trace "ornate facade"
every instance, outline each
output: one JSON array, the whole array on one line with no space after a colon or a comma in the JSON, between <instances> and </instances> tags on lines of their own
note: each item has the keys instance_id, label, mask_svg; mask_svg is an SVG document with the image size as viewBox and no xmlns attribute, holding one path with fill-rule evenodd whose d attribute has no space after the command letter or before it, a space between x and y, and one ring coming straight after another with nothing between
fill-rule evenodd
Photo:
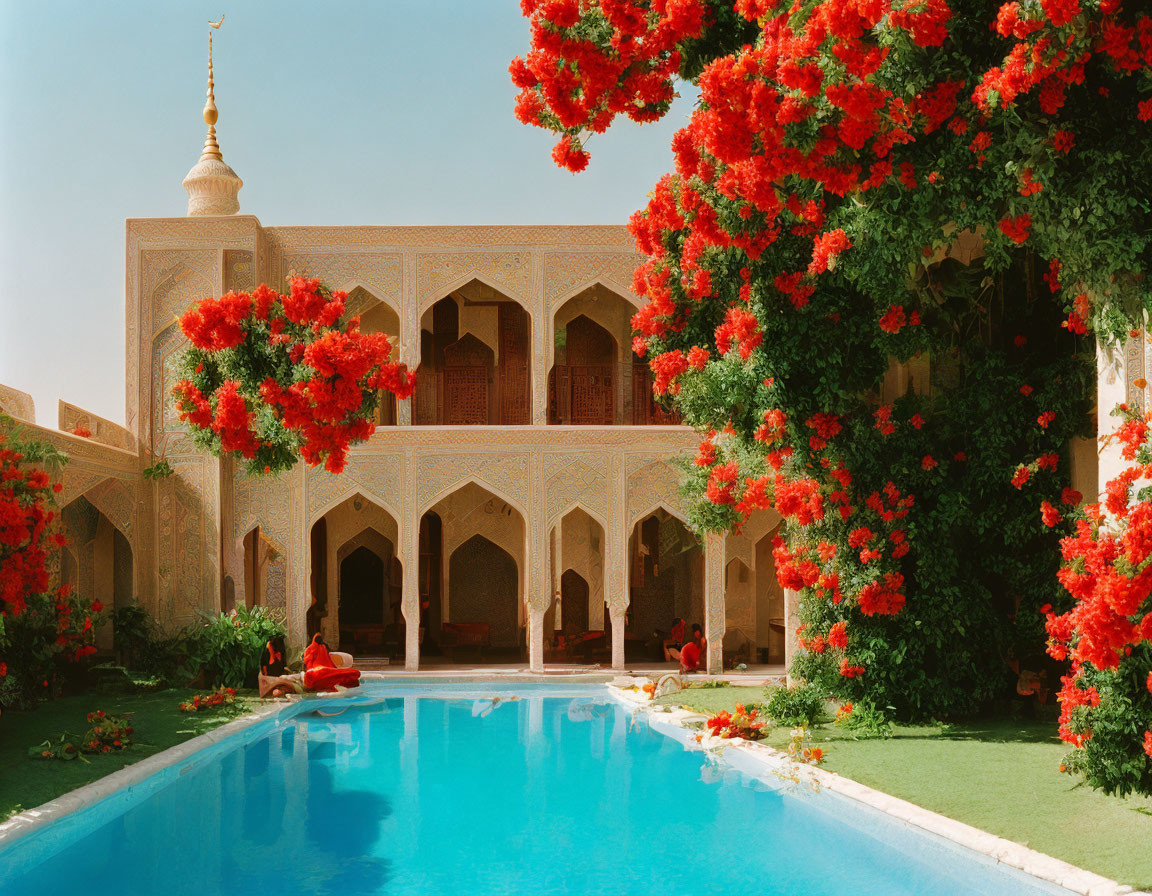
<instances>
[{"instance_id":1,"label":"ornate facade","mask_svg":"<svg viewBox=\"0 0 1152 896\"><path fill-rule=\"evenodd\" d=\"M647 368L631 354L628 320L640 301L628 288L637 258L628 233L620 227L263 227L255 217L240 215L127 221L127 396L125 428L61 403L60 428L85 427L91 438L44 430L74 458L66 472L67 501L83 497L105 516L131 547L131 573L117 572L118 601L137 600L169 626L240 604L282 607L297 642L316 631L361 653L390 653L412 670L424 654L447 652L447 628L485 626L492 656L525 654L534 670L554 661L609 661L616 667L658 658L651 644L676 616L705 627L710 670L721 669L724 645L744 662L783 661L783 599L771 567L771 534L778 520L768 513L737 535L696 540L686 529L673 459L699 440L651 402ZM177 355L186 343L175 318L198 298L267 283L280 287L291 272L306 273L350 294L349 305L396 341L400 358L437 386L389 409L371 440L355 448L341 476L300 465L278 478L254 477L195 448L170 399ZM171 464L173 476L148 480L141 472L159 457ZM28 420L20 393L0 393L0 405Z\"/></svg>"}]
</instances>

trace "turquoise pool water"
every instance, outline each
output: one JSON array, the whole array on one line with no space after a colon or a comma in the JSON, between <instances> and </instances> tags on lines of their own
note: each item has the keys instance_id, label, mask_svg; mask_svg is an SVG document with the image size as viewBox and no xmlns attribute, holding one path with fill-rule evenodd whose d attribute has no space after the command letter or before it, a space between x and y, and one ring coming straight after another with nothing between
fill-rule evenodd
<instances>
[{"instance_id":1,"label":"turquoise pool water","mask_svg":"<svg viewBox=\"0 0 1152 896\"><path fill-rule=\"evenodd\" d=\"M814 896L825 894L975 894L1025 896L1064 893L927 836L912 833L831 794L787 794L713 764L609 702L602 688L520 688L513 692L488 685L445 692L445 685L398 689L370 684L356 701L309 701L305 712L262 723L82 812L0 848L0 892L7 896L54 894L206 894L364 896L371 894L686 894L736 892Z\"/></svg>"}]
</instances>

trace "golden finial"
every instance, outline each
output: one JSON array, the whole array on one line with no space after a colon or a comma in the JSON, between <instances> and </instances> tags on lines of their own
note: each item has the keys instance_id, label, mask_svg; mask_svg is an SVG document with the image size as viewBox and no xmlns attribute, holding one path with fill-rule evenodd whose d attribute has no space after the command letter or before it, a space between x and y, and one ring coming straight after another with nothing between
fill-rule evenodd
<instances>
[{"instance_id":1,"label":"golden finial","mask_svg":"<svg viewBox=\"0 0 1152 896\"><path fill-rule=\"evenodd\" d=\"M216 138L215 125L218 119L218 112L214 99L214 91L212 46L213 40L212 31L209 31L209 57L207 89L207 98L203 113L204 120L208 127L207 134L202 154L200 160L211 159L222 160L222 154ZM210 29L216 30L220 28L226 16L222 15L218 22L209 22Z\"/></svg>"}]
</instances>

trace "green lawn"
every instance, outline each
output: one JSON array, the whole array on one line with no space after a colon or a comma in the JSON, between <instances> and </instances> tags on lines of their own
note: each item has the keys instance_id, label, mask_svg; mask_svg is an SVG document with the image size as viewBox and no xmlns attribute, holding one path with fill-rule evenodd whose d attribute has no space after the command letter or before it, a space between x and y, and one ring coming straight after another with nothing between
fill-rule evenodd
<instances>
[{"instance_id":1,"label":"green lawn","mask_svg":"<svg viewBox=\"0 0 1152 896\"><path fill-rule=\"evenodd\" d=\"M31 712L6 712L0 720L0 766L4 771L0 778L0 822L20 811L38 806L56 797L229 721L256 703L254 693L238 695L236 703L224 711L205 711L195 714L180 712L179 702L190 700L193 693L185 688L133 695L91 694L44 702ZM88 762L29 758L28 749L48 739L58 739L65 731L82 736L87 729L86 714L99 709L112 713L132 713L135 744L120 752L87 756Z\"/></svg>"},{"instance_id":2,"label":"green lawn","mask_svg":"<svg viewBox=\"0 0 1152 896\"><path fill-rule=\"evenodd\" d=\"M1057 739L1054 722L989 721L975 724L899 727L891 740L855 740L828 722L813 729L813 740L826 748L827 757L823 767L892 795L1140 889L1152 889L1152 798L1110 798L1057 771L1067 748ZM710 712L764 699L760 688L695 689L657 701ZM780 729L771 732L767 742L777 746L787 742L788 730Z\"/></svg>"}]
</instances>

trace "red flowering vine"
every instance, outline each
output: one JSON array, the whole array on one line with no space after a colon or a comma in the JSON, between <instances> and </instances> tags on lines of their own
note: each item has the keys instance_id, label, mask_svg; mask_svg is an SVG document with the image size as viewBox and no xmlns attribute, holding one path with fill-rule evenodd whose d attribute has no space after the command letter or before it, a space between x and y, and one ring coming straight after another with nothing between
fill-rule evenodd
<instances>
[{"instance_id":1,"label":"red flowering vine","mask_svg":"<svg viewBox=\"0 0 1152 896\"><path fill-rule=\"evenodd\" d=\"M910 716L974 711L1006 685L1004 658L967 637L922 643L960 617L978 616L1015 660L1043 646L1036 614L1014 608L1024 592L1031 607L1049 601L1061 525L1046 525L1067 479L1064 445L1087 421L1089 330L1105 339L1125 336L1149 301L1152 216L1142 198L1152 191L1152 129L1141 121L1152 65L1152 19L1132 1L980 3L970 0L667 0L524 0L532 34L530 51L511 66L519 119L558 134L557 161L569 169L587 164L585 140L622 114L642 123L667 113L678 77L699 87L699 101L671 143L675 169L660 179L628 226L645 258L632 284L647 303L633 318L634 348L652 364L655 393L670 396L686 422L715 435L687 466L686 483L693 519L701 528L724 530L769 507L785 518L773 553L780 584L799 591L810 645L798 661L805 676L834 671L837 693ZM837 622L893 650L873 649L866 662L827 640ZM929 680L917 694L900 676L915 665L953 671L949 682ZM994 47L973 63L973 33ZM955 559L957 530L968 540L964 562ZM850 534L863 529L873 536L853 548ZM954 608L941 593L972 604ZM991 521L1003 519L1008 544Z\"/></svg>"}]
</instances>

